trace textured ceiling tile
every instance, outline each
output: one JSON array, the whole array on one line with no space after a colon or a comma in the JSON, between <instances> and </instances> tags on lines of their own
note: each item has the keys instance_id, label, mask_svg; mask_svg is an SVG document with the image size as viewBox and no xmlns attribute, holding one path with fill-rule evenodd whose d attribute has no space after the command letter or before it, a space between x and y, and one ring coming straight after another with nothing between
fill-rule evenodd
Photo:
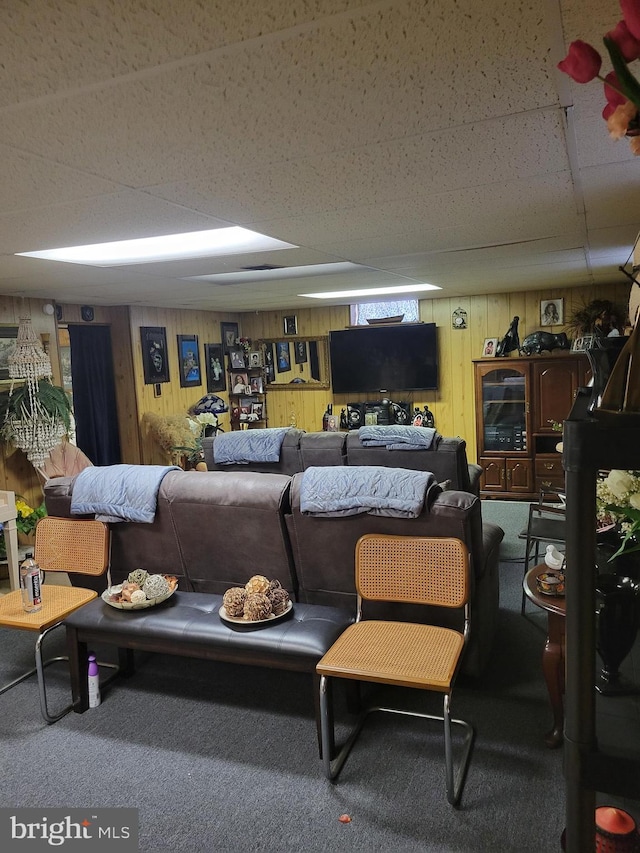
<instances>
[{"instance_id":1,"label":"textured ceiling tile","mask_svg":"<svg viewBox=\"0 0 640 853\"><path fill-rule=\"evenodd\" d=\"M256 39L277 31L300 26L359 4L353 0L309 0L293 4L282 0L266 4L261 0L240 0L212 3L207 0L155 0L151 3L129 0L25 0L19 3L0 4L0 106L96 83L226 47L247 39Z\"/></svg>"},{"instance_id":2,"label":"textured ceiling tile","mask_svg":"<svg viewBox=\"0 0 640 853\"><path fill-rule=\"evenodd\" d=\"M11 216L0 215L0 252L12 253L111 240L117 240L220 227L228 225L131 191L124 191L116 194L102 196L96 199L78 199L75 203L61 204L53 210L46 208L28 210Z\"/></svg>"}]
</instances>

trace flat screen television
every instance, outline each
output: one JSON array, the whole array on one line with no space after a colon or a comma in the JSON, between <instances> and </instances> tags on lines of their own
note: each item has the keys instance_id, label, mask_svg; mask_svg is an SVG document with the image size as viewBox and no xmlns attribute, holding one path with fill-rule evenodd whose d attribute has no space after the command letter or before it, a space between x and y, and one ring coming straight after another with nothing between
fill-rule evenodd
<instances>
[{"instance_id":1,"label":"flat screen television","mask_svg":"<svg viewBox=\"0 0 640 853\"><path fill-rule=\"evenodd\" d=\"M329 332L329 345L332 389L334 393L361 393L389 391L434 390L438 388L438 361L436 327L434 323L400 324L385 326L365 326Z\"/></svg>"}]
</instances>

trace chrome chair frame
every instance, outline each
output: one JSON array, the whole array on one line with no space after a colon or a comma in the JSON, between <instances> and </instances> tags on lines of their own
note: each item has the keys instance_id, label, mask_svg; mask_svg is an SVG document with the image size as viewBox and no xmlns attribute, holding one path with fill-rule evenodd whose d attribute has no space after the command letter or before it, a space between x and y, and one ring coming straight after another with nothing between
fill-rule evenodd
<instances>
[{"instance_id":1,"label":"chrome chair frame","mask_svg":"<svg viewBox=\"0 0 640 853\"><path fill-rule=\"evenodd\" d=\"M541 542L552 544L564 544L566 540L566 510L564 506L555 506L545 503L546 492L542 490L538 504L530 504L528 521L526 531L526 539L523 578L531 567L532 557L536 566L539 562L539 547ZM521 615L525 615L525 610L527 598L524 589L523 583L521 606ZM533 545L535 548L532 555Z\"/></svg>"}]
</instances>

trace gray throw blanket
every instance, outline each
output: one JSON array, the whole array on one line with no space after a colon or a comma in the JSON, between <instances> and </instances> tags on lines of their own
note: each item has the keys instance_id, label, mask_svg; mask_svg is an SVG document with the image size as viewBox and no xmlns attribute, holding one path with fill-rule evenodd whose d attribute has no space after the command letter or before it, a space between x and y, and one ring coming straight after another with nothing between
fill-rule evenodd
<instances>
[{"instance_id":1,"label":"gray throw blanket","mask_svg":"<svg viewBox=\"0 0 640 853\"><path fill-rule=\"evenodd\" d=\"M379 466L331 466L327 467L309 467L303 472L300 490L300 506L302 514L317 516L341 516L367 513L382 516L415 518L421 514L428 489L435 481L434 473Z\"/></svg>"},{"instance_id":2,"label":"gray throw blanket","mask_svg":"<svg viewBox=\"0 0 640 853\"><path fill-rule=\"evenodd\" d=\"M358 428L358 438L363 446L384 446L389 450L417 450L430 448L436 433L435 428L403 425L371 425Z\"/></svg>"},{"instance_id":3,"label":"gray throw blanket","mask_svg":"<svg viewBox=\"0 0 640 853\"><path fill-rule=\"evenodd\" d=\"M121 464L109 466L84 468L74 479L71 503L71 514L95 514L98 520L109 522L131 521L135 522L150 523L154 521L157 505L157 495L163 478L170 470L181 470L176 466L142 465L132 465Z\"/></svg>"},{"instance_id":4,"label":"gray throw blanket","mask_svg":"<svg viewBox=\"0 0 640 853\"><path fill-rule=\"evenodd\" d=\"M280 428L250 429L217 434L213 443L213 455L215 464L248 464L252 462L279 462L281 448L285 435L289 428Z\"/></svg>"}]
</instances>

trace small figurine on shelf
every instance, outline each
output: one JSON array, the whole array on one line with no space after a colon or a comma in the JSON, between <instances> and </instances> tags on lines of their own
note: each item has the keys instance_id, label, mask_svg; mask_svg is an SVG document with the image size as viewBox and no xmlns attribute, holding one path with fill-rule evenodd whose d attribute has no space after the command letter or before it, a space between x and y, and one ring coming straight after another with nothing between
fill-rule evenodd
<instances>
[{"instance_id":1,"label":"small figurine on shelf","mask_svg":"<svg viewBox=\"0 0 640 853\"><path fill-rule=\"evenodd\" d=\"M520 346L520 341L518 331L519 316L514 316L514 317L506 334L498 344L496 351L496 356L498 357L502 356L506 357L515 350L519 350Z\"/></svg>"},{"instance_id":2,"label":"small figurine on shelf","mask_svg":"<svg viewBox=\"0 0 640 853\"><path fill-rule=\"evenodd\" d=\"M348 430L348 423L347 418L346 411L343 407L340 413L340 430Z\"/></svg>"},{"instance_id":3,"label":"small figurine on shelf","mask_svg":"<svg viewBox=\"0 0 640 853\"><path fill-rule=\"evenodd\" d=\"M422 426L423 419L423 415L418 407L414 407L414 415L412 423L413 426Z\"/></svg>"},{"instance_id":4,"label":"small figurine on shelf","mask_svg":"<svg viewBox=\"0 0 640 853\"><path fill-rule=\"evenodd\" d=\"M422 414L422 425L431 428L435 428L435 419L433 413L429 409L425 403L424 410Z\"/></svg>"}]
</instances>

